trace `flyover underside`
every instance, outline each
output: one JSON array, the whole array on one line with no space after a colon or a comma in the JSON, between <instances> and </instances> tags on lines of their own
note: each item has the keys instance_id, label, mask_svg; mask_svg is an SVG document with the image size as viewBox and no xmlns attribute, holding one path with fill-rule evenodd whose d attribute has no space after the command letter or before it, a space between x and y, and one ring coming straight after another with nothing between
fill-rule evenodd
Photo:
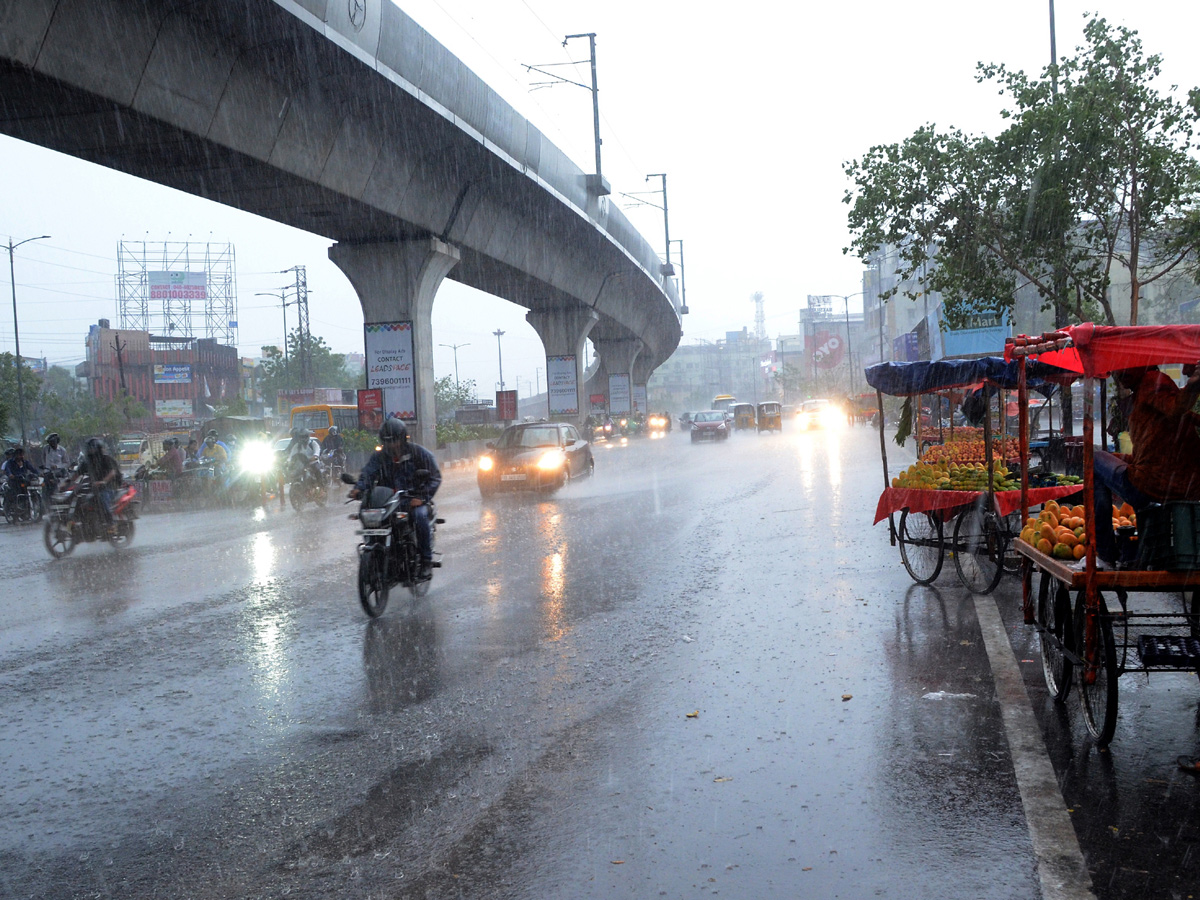
<instances>
[{"instance_id":1,"label":"flyover underside","mask_svg":"<svg viewBox=\"0 0 1200 900\"><path fill-rule=\"evenodd\" d=\"M382 243L421 240L434 236L452 239L478 212L478 200L470 195L472 186L486 179L493 183L508 174L502 171L466 182L447 212L445 230L440 234L260 160L8 62L0 61L0 131L7 135L328 238L341 244ZM462 258L449 278L530 309L593 305L600 292L590 302L462 244ZM582 253L602 251L603 235L580 222L568 244ZM633 337L632 330L611 318L603 317L595 335L613 338ZM526 209L519 211L539 221L536 211Z\"/></svg>"}]
</instances>

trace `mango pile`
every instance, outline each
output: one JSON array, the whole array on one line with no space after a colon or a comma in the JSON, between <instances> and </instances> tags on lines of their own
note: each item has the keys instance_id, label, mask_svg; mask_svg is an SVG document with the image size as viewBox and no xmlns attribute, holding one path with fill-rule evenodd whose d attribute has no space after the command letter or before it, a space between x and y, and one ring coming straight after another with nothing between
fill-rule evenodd
<instances>
[{"instance_id":1,"label":"mango pile","mask_svg":"<svg viewBox=\"0 0 1200 900\"><path fill-rule=\"evenodd\" d=\"M986 443L981 439L959 440L956 433L955 440L932 446L923 454L922 460L931 463L983 464L986 459ZM1016 465L1019 457L1019 445L1015 439L1005 440L993 441L993 456L995 460L1004 460L1009 464Z\"/></svg>"},{"instance_id":2,"label":"mango pile","mask_svg":"<svg viewBox=\"0 0 1200 900\"><path fill-rule=\"evenodd\" d=\"M1020 535L1021 540L1042 552L1063 560L1081 559L1085 554L1087 537L1084 526L1084 506L1061 507L1054 501L1048 501L1036 518L1030 517ZM1124 504L1120 507L1112 506L1113 528L1136 525L1136 515L1130 504Z\"/></svg>"},{"instance_id":3,"label":"mango pile","mask_svg":"<svg viewBox=\"0 0 1200 900\"><path fill-rule=\"evenodd\" d=\"M891 480L892 486L897 488L930 490L985 491L989 486L989 472L983 463L928 462L928 454L925 459L916 462ZM996 491L1020 490L1019 473L1014 477L1006 465L994 459L990 478Z\"/></svg>"}]
</instances>

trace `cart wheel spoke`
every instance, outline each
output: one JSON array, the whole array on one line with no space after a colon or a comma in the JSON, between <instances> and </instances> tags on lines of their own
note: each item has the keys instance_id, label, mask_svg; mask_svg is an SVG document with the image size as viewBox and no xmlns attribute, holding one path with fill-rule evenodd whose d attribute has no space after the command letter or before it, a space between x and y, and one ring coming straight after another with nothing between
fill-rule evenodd
<instances>
[{"instance_id":1,"label":"cart wheel spoke","mask_svg":"<svg viewBox=\"0 0 1200 900\"><path fill-rule=\"evenodd\" d=\"M1008 545L1004 527L997 514L976 504L962 512L956 519L953 538L953 545L955 566L962 583L974 593L989 594L997 585L1004 570L1004 560Z\"/></svg>"},{"instance_id":2,"label":"cart wheel spoke","mask_svg":"<svg viewBox=\"0 0 1200 900\"><path fill-rule=\"evenodd\" d=\"M1037 618L1044 675L1048 691L1056 702L1063 703L1069 693L1074 667L1067 654L1074 651L1074 635L1069 594L1065 587L1055 584L1052 592L1051 576L1044 573L1039 591Z\"/></svg>"},{"instance_id":3,"label":"cart wheel spoke","mask_svg":"<svg viewBox=\"0 0 1200 900\"><path fill-rule=\"evenodd\" d=\"M1112 622L1103 598L1099 598L1092 648L1085 642L1087 617L1085 591L1079 591L1074 616L1075 648L1084 662L1077 673L1083 717L1088 730L1100 747L1107 746L1115 732L1118 698L1118 670Z\"/></svg>"},{"instance_id":4,"label":"cart wheel spoke","mask_svg":"<svg viewBox=\"0 0 1200 900\"><path fill-rule=\"evenodd\" d=\"M898 530L899 545L902 561L913 580L920 584L930 584L936 579L942 568L944 543L943 526L940 515L935 512L911 512L905 509L901 515Z\"/></svg>"}]
</instances>

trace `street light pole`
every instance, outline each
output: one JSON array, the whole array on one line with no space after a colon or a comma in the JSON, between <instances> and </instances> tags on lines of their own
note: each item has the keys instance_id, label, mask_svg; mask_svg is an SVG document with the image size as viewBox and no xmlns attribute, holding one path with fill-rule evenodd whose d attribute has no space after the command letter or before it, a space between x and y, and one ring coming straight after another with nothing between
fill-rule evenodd
<instances>
[{"instance_id":1,"label":"street light pole","mask_svg":"<svg viewBox=\"0 0 1200 900\"><path fill-rule=\"evenodd\" d=\"M439 344L439 346L451 348L454 354L455 374L455 379L456 393L459 389L459 373L457 359L457 349L460 347L470 346L469 341L468 343L458 344Z\"/></svg>"},{"instance_id":2,"label":"street light pole","mask_svg":"<svg viewBox=\"0 0 1200 900\"><path fill-rule=\"evenodd\" d=\"M664 226L666 253L666 262L662 269L662 275L673 276L674 274L670 253L671 243L669 236L669 215L668 206L667 175L663 173L652 173L646 176L647 183L653 177L661 177L661 191L663 199Z\"/></svg>"},{"instance_id":3,"label":"street light pole","mask_svg":"<svg viewBox=\"0 0 1200 900\"><path fill-rule=\"evenodd\" d=\"M6 248L10 259L10 280L11 284L14 327L15 357L17 376L19 415L19 420L22 448L26 443L25 416L22 371L22 362L19 345L19 336L17 303L15 289L15 275L14 252L17 247L32 241L51 238L48 234L24 240L14 244L11 235Z\"/></svg>"},{"instance_id":4,"label":"street light pole","mask_svg":"<svg viewBox=\"0 0 1200 900\"><path fill-rule=\"evenodd\" d=\"M500 339L505 333L503 330L498 329L492 333L497 337L500 384L500 390L504 391L504 384L502 362L502 349Z\"/></svg>"},{"instance_id":5,"label":"street light pole","mask_svg":"<svg viewBox=\"0 0 1200 900\"><path fill-rule=\"evenodd\" d=\"M280 300L282 305L283 317L283 332L284 336L283 347L285 359L285 390L291 390L290 364L287 340L288 336L286 314L286 309L289 304L286 298L286 293L264 292L257 292L254 296L270 296Z\"/></svg>"},{"instance_id":6,"label":"street light pole","mask_svg":"<svg viewBox=\"0 0 1200 900\"><path fill-rule=\"evenodd\" d=\"M681 292L681 303L680 314L685 315L690 313L686 301L686 268L684 254L683 239L675 239L672 243L678 244L679 248Z\"/></svg>"},{"instance_id":7,"label":"street light pole","mask_svg":"<svg viewBox=\"0 0 1200 900\"><path fill-rule=\"evenodd\" d=\"M597 75L595 44L596 33L566 35L563 42L564 48L571 39L587 37L589 41L590 53L591 81L591 91L593 103L595 162L595 178L598 193L608 193L600 189L603 184L601 161L601 147L602 141L600 136L599 121Z\"/></svg>"}]
</instances>

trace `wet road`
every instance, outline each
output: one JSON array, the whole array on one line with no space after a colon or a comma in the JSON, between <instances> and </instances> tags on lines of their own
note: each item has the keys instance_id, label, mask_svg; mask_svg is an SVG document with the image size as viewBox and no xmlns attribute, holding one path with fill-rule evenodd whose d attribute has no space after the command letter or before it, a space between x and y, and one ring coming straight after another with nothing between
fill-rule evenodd
<instances>
[{"instance_id":1,"label":"wet road","mask_svg":"<svg viewBox=\"0 0 1200 900\"><path fill-rule=\"evenodd\" d=\"M914 897L1188 897L1197 883L1196 781L1174 770L1174 756L1198 746L1196 677L1122 678L1123 713L1110 754L1089 747L1073 700L1061 711L1046 699L1034 635L1019 622L1015 582L977 603L947 569L932 589L913 586L882 526L869 527L882 476L874 431L738 435L723 446L690 446L684 435L597 448L597 475L554 496L480 500L469 472L450 472L441 495L443 562L428 597L413 604L397 590L384 617L369 623L354 597L354 526L343 509L173 514L143 517L133 548L119 556L95 545L52 563L32 530L0 530L5 597L0 613L0 896L65 897ZM1047 881L1046 873L1081 849L1089 871ZM1065 836L1044 824L1072 810Z\"/></svg>"}]
</instances>

